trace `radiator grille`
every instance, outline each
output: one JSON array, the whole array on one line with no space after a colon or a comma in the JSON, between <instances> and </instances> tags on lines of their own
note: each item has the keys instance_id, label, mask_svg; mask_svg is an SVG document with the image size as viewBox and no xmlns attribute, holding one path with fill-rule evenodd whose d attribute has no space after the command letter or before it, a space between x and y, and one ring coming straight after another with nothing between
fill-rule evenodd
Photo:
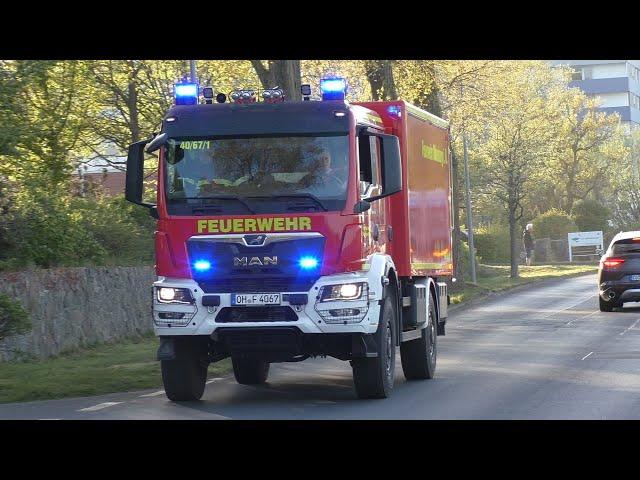
<instances>
[{"instance_id":1,"label":"radiator grille","mask_svg":"<svg viewBox=\"0 0 640 480\"><path fill-rule=\"evenodd\" d=\"M291 307L285 306L269 306L265 307L228 307L222 308L216 319L216 323L241 322L267 322L290 321L297 321L298 317Z\"/></svg>"}]
</instances>

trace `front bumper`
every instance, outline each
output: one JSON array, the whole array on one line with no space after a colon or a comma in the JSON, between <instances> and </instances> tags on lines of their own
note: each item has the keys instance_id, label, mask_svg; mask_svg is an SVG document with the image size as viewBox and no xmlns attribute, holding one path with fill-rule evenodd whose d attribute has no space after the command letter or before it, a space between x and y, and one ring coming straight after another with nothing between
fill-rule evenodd
<instances>
[{"instance_id":1,"label":"front bumper","mask_svg":"<svg viewBox=\"0 0 640 480\"><path fill-rule=\"evenodd\" d=\"M207 295L216 295L220 297L220 306L204 306L202 302L203 291L195 280L160 277L153 283L154 287L189 288L195 300L195 305L179 305L160 303L153 294L153 321L155 334L159 336L200 335L212 335L219 329L224 328L227 332L232 329L274 327L294 327L304 334L331 333L355 333L370 334L377 330L380 313L380 301L384 292L380 277L371 276L365 271L319 277L309 291L282 291L281 295L304 293L308 295L308 303L304 305L293 305L284 299L280 306L291 308L296 315L280 322L276 318L254 319L260 321L251 321L233 322L221 315L223 308L231 307L231 293L223 293L207 292ZM357 282L369 282L368 306L367 313L359 323L326 323L315 309L316 299L322 286ZM178 326L158 325L160 313L170 312L185 313L192 316L186 326ZM350 308L349 302L335 302L335 309ZM234 308L250 309L258 307L245 306Z\"/></svg>"}]
</instances>

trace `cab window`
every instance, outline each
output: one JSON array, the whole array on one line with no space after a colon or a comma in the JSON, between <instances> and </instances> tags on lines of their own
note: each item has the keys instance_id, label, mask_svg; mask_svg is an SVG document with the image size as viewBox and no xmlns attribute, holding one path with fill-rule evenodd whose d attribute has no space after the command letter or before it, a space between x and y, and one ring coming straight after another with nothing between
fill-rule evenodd
<instances>
[{"instance_id":1,"label":"cab window","mask_svg":"<svg viewBox=\"0 0 640 480\"><path fill-rule=\"evenodd\" d=\"M379 163L380 141L378 137L372 136L361 136L359 139L359 159L360 181L360 195L364 196L371 185L376 186L380 184L378 167Z\"/></svg>"}]
</instances>

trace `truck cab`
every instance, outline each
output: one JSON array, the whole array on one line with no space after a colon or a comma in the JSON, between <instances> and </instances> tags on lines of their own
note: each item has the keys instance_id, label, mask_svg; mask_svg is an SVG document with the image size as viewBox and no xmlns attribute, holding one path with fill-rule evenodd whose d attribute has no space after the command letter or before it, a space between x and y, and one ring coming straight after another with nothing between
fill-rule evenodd
<instances>
[{"instance_id":1,"label":"truck cab","mask_svg":"<svg viewBox=\"0 0 640 480\"><path fill-rule=\"evenodd\" d=\"M410 216L409 197L399 197L407 187L407 166L403 164L402 132L393 126L403 122L396 112L409 109L404 102L379 102L379 111L333 96L323 101L200 103L173 106L164 117L161 132L154 138L130 145L127 168L127 200L149 207L159 223L155 235L157 281L152 286L154 331L161 341L158 352L167 397L177 401L202 398L208 363L231 357L237 382L256 385L267 381L270 363L302 361L310 357L329 356L351 362L357 395L362 398L384 398L392 392L396 350L399 346L406 378L431 378L435 370L437 333L443 334L446 311L446 284L413 265L396 265L394 259L407 257L411 245L404 233ZM145 151L159 155L156 204L142 201ZM408 205L394 209L392 198ZM446 263L440 262L440 273L447 276Z\"/></svg>"}]
</instances>

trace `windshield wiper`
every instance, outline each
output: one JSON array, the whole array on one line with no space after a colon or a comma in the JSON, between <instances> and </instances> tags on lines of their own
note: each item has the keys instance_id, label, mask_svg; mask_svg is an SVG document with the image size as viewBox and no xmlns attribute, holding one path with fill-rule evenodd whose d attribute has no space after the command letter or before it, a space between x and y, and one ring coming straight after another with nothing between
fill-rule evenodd
<instances>
[{"instance_id":1,"label":"windshield wiper","mask_svg":"<svg viewBox=\"0 0 640 480\"><path fill-rule=\"evenodd\" d=\"M266 200L286 198L301 199L309 199L311 200L324 211L328 211L327 207L315 196L311 194L284 194L280 195L258 196L244 197L250 199L261 199Z\"/></svg>"},{"instance_id":2,"label":"windshield wiper","mask_svg":"<svg viewBox=\"0 0 640 480\"><path fill-rule=\"evenodd\" d=\"M229 195L218 195L220 196L202 197L184 197L179 200L208 200L235 201L242 204L250 213L254 214L256 213L250 206L245 199L240 197ZM206 203L201 205L195 206L193 208L194 211L206 209L213 209L217 207L217 205L210 203Z\"/></svg>"}]
</instances>

